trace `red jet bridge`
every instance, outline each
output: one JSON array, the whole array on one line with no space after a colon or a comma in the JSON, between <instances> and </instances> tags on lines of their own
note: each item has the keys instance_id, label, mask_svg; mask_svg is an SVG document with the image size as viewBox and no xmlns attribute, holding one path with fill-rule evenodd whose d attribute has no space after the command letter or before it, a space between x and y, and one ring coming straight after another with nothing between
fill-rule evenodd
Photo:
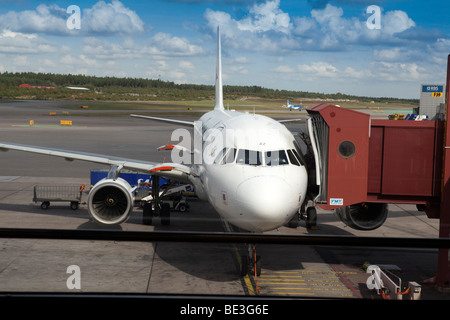
<instances>
[{"instance_id":1,"label":"red jet bridge","mask_svg":"<svg viewBox=\"0 0 450 320\"><path fill-rule=\"evenodd\" d=\"M448 60L446 95L446 112L445 121L428 121L388 120L371 119L369 114L354 111L327 104L320 104L306 109L310 116L308 120L308 128L315 161L315 179L319 190L314 201L318 206L326 210L335 210L340 219L350 227L361 230L374 230L385 222L388 213L387 203L399 203L416 204L419 209L425 211L428 217L440 219L439 238L450 238L450 136L448 104L449 94L450 54ZM449 286L450 272L449 249L439 249L437 285L443 288Z\"/></svg>"}]
</instances>

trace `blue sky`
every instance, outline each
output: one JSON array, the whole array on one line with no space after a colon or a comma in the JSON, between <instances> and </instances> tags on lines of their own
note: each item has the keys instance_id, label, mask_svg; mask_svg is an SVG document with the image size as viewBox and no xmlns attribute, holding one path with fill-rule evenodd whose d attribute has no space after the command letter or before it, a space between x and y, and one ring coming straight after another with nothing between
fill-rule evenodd
<instances>
[{"instance_id":1,"label":"blue sky","mask_svg":"<svg viewBox=\"0 0 450 320\"><path fill-rule=\"evenodd\" d=\"M182 83L213 84L215 68L215 31L218 24L221 28L222 39L224 84L257 86L278 89L333 93L337 92L365 96L378 96L418 98L420 83L445 83L446 60L450 50L450 2L446 1L370 0L199 0L113 1L38 1L26 0L8 1L0 0L0 72L14 72L27 71L160 79ZM80 29L69 29L66 23L71 14L66 12L70 4L80 7ZM366 10L371 4L380 8L380 29L369 28L366 22L375 16Z\"/></svg>"}]
</instances>

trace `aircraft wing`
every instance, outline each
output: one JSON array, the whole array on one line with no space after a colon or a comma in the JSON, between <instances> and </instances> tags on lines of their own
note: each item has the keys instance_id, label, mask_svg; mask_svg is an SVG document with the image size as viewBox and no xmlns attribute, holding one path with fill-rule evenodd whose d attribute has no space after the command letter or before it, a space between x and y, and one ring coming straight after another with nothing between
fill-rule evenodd
<instances>
[{"instance_id":1,"label":"aircraft wing","mask_svg":"<svg viewBox=\"0 0 450 320\"><path fill-rule=\"evenodd\" d=\"M5 143L0 142L0 151L7 151L11 150L27 152L64 158L68 161L78 160L114 166L115 165L120 168L129 169L178 180L178 181L187 182L189 175L196 175L191 169L190 167L180 164L174 163L163 163L149 162L123 158L117 157L94 154L63 150L25 145Z\"/></svg>"},{"instance_id":2,"label":"aircraft wing","mask_svg":"<svg viewBox=\"0 0 450 320\"><path fill-rule=\"evenodd\" d=\"M132 117L148 119L162 121L171 123L175 123L179 124L188 125L194 126L195 124L194 122L190 121L177 120L173 119L163 118L149 116L145 116L141 115L131 114L130 116Z\"/></svg>"},{"instance_id":3,"label":"aircraft wing","mask_svg":"<svg viewBox=\"0 0 450 320\"><path fill-rule=\"evenodd\" d=\"M280 120L276 120L280 123L293 122L304 122L302 121L306 122L306 119L299 118L297 119L290 119Z\"/></svg>"}]
</instances>

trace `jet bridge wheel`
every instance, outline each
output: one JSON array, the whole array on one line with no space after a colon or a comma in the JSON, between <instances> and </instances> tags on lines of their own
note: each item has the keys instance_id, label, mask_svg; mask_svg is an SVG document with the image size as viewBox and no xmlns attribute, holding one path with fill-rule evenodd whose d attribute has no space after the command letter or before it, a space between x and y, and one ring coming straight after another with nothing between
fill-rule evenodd
<instances>
[{"instance_id":1,"label":"jet bridge wheel","mask_svg":"<svg viewBox=\"0 0 450 320\"><path fill-rule=\"evenodd\" d=\"M350 227L357 230L372 230L376 229L382 225L385 221L387 217L388 213L388 208L387 204L383 203L362 203L334 209L340 220Z\"/></svg>"}]
</instances>

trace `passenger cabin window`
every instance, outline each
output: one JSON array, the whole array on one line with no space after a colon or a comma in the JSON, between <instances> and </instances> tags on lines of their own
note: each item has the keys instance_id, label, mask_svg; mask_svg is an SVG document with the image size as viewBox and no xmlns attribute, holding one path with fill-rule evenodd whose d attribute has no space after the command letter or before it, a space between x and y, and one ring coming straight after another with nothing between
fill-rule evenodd
<instances>
[{"instance_id":1,"label":"passenger cabin window","mask_svg":"<svg viewBox=\"0 0 450 320\"><path fill-rule=\"evenodd\" d=\"M265 152L265 164L268 166L287 165L289 164L288 157L287 159L286 152L283 150L279 150L277 151L271 151Z\"/></svg>"}]
</instances>

